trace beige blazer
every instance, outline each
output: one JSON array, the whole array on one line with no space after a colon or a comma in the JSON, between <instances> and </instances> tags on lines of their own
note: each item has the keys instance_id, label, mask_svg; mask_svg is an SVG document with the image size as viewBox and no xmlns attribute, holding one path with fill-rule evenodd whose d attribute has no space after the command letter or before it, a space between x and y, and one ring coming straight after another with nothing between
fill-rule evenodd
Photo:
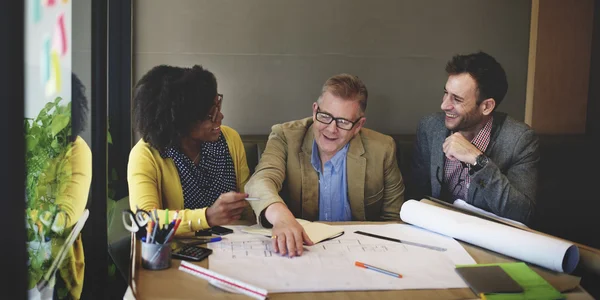
<instances>
[{"instance_id":1,"label":"beige blazer","mask_svg":"<svg viewBox=\"0 0 600 300\"><path fill-rule=\"evenodd\" d=\"M319 215L319 188L318 175L311 163L312 147L314 139L312 128L313 118L305 119L274 125L270 134L265 150L255 171L246 185L245 190L252 197L259 197L261 201L249 201L260 223L265 225L261 216L264 210L270 205L276 202L284 202L296 217L312 221L317 220ZM347 177L348 195L353 221L399 220L399 212L404 199L404 183L397 164L395 143L392 137L364 128L351 140L347 155Z\"/></svg>"}]
</instances>

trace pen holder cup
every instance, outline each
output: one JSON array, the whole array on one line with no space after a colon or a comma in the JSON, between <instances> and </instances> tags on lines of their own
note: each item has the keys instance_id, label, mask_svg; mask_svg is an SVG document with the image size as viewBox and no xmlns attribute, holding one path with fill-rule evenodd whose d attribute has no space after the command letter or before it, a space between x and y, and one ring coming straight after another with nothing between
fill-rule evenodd
<instances>
[{"instance_id":1,"label":"pen holder cup","mask_svg":"<svg viewBox=\"0 0 600 300\"><path fill-rule=\"evenodd\" d=\"M169 268L171 264L171 243L162 244L158 244L148 243L142 242L141 255L142 253L142 267L146 269L153 270L160 270Z\"/></svg>"}]
</instances>

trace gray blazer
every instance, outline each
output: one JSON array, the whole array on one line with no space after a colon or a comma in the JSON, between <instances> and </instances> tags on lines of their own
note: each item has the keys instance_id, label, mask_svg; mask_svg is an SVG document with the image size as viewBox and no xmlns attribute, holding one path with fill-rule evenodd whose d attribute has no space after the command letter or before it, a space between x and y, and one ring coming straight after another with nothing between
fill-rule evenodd
<instances>
[{"instance_id":1,"label":"gray blazer","mask_svg":"<svg viewBox=\"0 0 600 300\"><path fill-rule=\"evenodd\" d=\"M482 169L470 175L471 179L466 201L470 204L500 216L528 224L533 215L537 190L538 166L540 158L537 136L529 126L513 119L504 113L494 112L491 133L491 140L484 154L490 158L489 163ZM445 158L442 148L443 143L450 132L445 126L443 111L423 118L418 125L410 177L407 181L406 191L407 199L421 199L426 195L446 201L450 201L450 197L443 192L442 187Z\"/></svg>"}]
</instances>

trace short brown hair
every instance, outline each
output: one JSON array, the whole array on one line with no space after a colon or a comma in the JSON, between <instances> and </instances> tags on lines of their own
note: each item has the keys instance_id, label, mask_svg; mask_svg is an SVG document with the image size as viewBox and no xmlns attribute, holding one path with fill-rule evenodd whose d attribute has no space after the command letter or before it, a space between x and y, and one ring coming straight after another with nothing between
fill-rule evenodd
<instances>
[{"instance_id":1,"label":"short brown hair","mask_svg":"<svg viewBox=\"0 0 600 300\"><path fill-rule=\"evenodd\" d=\"M505 71L499 62L494 58L485 52L480 51L476 53L465 55L456 55L446 64L446 72L450 75L456 75L466 73L470 75L474 79L477 84L478 98L476 104L481 104L485 99L492 98L495 100L496 106L494 109L501 103L507 92L508 86L507 77Z\"/></svg>"},{"instance_id":2,"label":"short brown hair","mask_svg":"<svg viewBox=\"0 0 600 300\"><path fill-rule=\"evenodd\" d=\"M321 97L325 92L329 92L335 96L347 100L358 100L362 112L365 113L367 106L368 92L366 87L362 81L356 76L348 74L340 74L329 78L325 83L322 88Z\"/></svg>"}]
</instances>

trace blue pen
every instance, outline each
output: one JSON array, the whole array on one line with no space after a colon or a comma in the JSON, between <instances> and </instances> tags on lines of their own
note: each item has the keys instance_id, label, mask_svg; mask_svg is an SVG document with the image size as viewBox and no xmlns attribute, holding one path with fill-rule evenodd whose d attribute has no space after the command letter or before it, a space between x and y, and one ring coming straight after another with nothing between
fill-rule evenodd
<instances>
[{"instance_id":1,"label":"blue pen","mask_svg":"<svg viewBox=\"0 0 600 300\"><path fill-rule=\"evenodd\" d=\"M156 236L158 229L159 226L158 221L153 228L153 233L152 231L151 239L150 243L156 243Z\"/></svg>"},{"instance_id":2,"label":"blue pen","mask_svg":"<svg viewBox=\"0 0 600 300\"><path fill-rule=\"evenodd\" d=\"M199 245L213 242L217 242L222 240L222 237L213 237L215 238L211 238L199 239L192 242L186 243L185 244L190 246L195 245Z\"/></svg>"}]
</instances>

